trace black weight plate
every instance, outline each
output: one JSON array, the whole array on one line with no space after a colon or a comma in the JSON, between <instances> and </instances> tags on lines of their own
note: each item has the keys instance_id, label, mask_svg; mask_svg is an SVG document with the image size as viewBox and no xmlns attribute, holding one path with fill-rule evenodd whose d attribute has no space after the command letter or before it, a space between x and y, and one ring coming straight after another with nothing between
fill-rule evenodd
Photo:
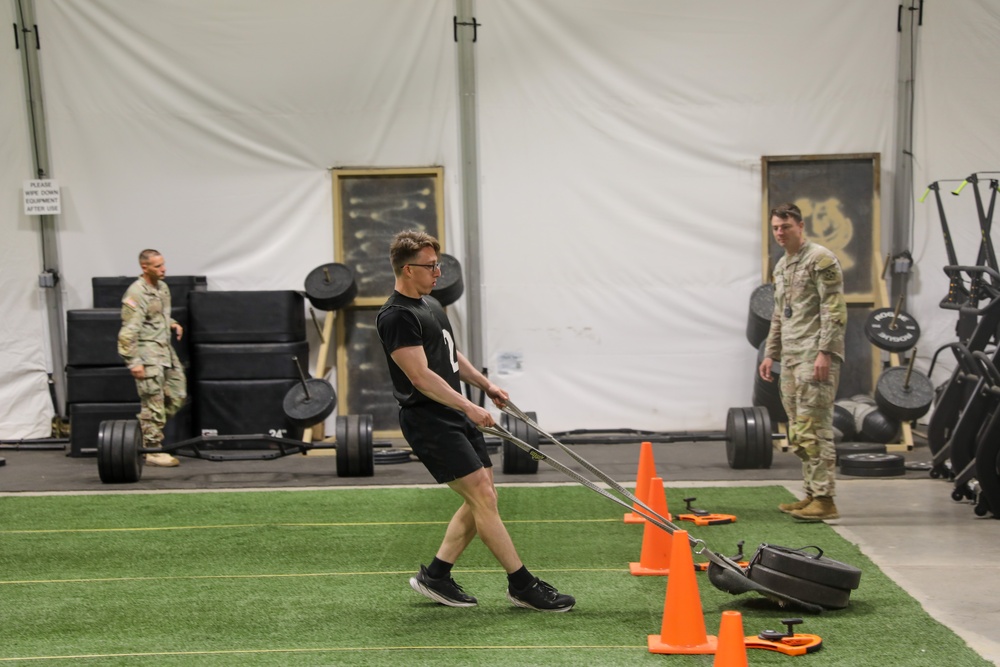
<instances>
[{"instance_id":1,"label":"black weight plate","mask_svg":"<svg viewBox=\"0 0 1000 667\"><path fill-rule=\"evenodd\" d=\"M730 408L727 412L725 436L726 453L728 465L732 468L735 468L734 464L736 460L736 449L735 442L738 417L742 418L742 411L738 408Z\"/></svg>"},{"instance_id":2,"label":"black weight plate","mask_svg":"<svg viewBox=\"0 0 1000 667\"><path fill-rule=\"evenodd\" d=\"M848 442L836 445L836 463L839 464L844 456L855 454L886 454L886 445L879 443L853 442Z\"/></svg>"},{"instance_id":3,"label":"black weight plate","mask_svg":"<svg viewBox=\"0 0 1000 667\"><path fill-rule=\"evenodd\" d=\"M744 423L742 446L742 451L737 456L737 460L741 462L740 469L747 469L755 467L755 462L753 459L755 442L757 438L756 430L757 426L757 420L753 408L745 408L740 408L743 415ZM740 447L740 441L737 439L737 447ZM741 430L737 427L737 434Z\"/></svg>"},{"instance_id":4,"label":"black weight plate","mask_svg":"<svg viewBox=\"0 0 1000 667\"><path fill-rule=\"evenodd\" d=\"M337 462L337 473L339 477L351 477L374 476L374 450L372 438L372 416L369 414L338 416L335 425L335 435Z\"/></svg>"},{"instance_id":5,"label":"black weight plate","mask_svg":"<svg viewBox=\"0 0 1000 667\"><path fill-rule=\"evenodd\" d=\"M895 308L881 308L871 311L864 325L864 331L866 336L872 344L881 349L892 352L900 352L908 350L915 346L920 336L920 329L915 319L904 311L900 311L894 322Z\"/></svg>"},{"instance_id":6,"label":"black weight plate","mask_svg":"<svg viewBox=\"0 0 1000 667\"><path fill-rule=\"evenodd\" d=\"M444 307L450 305L459 299L464 291L464 283L460 263L455 257L442 253L438 260L441 266L441 273L431 293Z\"/></svg>"},{"instance_id":7,"label":"black weight plate","mask_svg":"<svg viewBox=\"0 0 1000 667\"><path fill-rule=\"evenodd\" d=\"M774 285L769 283L761 285L754 289L750 296L749 305L748 321L746 329L746 336L751 345L757 347L767 338L774 307Z\"/></svg>"},{"instance_id":8,"label":"black weight plate","mask_svg":"<svg viewBox=\"0 0 1000 667\"><path fill-rule=\"evenodd\" d=\"M112 451L111 435L114 422L113 420L105 420L100 422L98 429L97 446L97 463L100 480L104 483L115 483L116 481L111 463Z\"/></svg>"},{"instance_id":9,"label":"black weight plate","mask_svg":"<svg viewBox=\"0 0 1000 667\"><path fill-rule=\"evenodd\" d=\"M297 426L308 428L323 421L332 414L336 403L336 395L332 386L328 381L317 378L310 378L305 381L305 386L301 383L293 385L287 392L283 401L283 411L290 422Z\"/></svg>"},{"instance_id":10,"label":"black weight plate","mask_svg":"<svg viewBox=\"0 0 1000 667\"><path fill-rule=\"evenodd\" d=\"M506 474L533 474L538 472L538 461L532 457L530 453L526 452L511 442L504 440L501 448L502 470ZM501 417L500 425L507 430L515 437L534 447L538 448L538 432L520 420L503 413ZM526 412L525 414L537 423L536 412Z\"/></svg>"},{"instance_id":11,"label":"black weight plate","mask_svg":"<svg viewBox=\"0 0 1000 667\"><path fill-rule=\"evenodd\" d=\"M901 469L905 469L905 458L897 454L890 454L866 453L864 454L849 454L842 457L841 461L841 465L853 468L892 468L897 467Z\"/></svg>"},{"instance_id":12,"label":"black weight plate","mask_svg":"<svg viewBox=\"0 0 1000 667\"><path fill-rule=\"evenodd\" d=\"M344 264L336 263L328 263L320 266L312 270L307 276L305 282L305 293L310 302L315 308L326 311L333 311L344 307L353 301L358 292L353 270Z\"/></svg>"},{"instance_id":13,"label":"black weight plate","mask_svg":"<svg viewBox=\"0 0 1000 667\"><path fill-rule=\"evenodd\" d=\"M759 469L769 469L773 460L773 448L772 425L768 410L763 407L758 406L751 409L755 412L757 426L756 433L755 450L754 459L755 467Z\"/></svg>"},{"instance_id":14,"label":"black weight plate","mask_svg":"<svg viewBox=\"0 0 1000 667\"><path fill-rule=\"evenodd\" d=\"M139 422L135 420L125 420L122 432L121 461L122 481L131 483L140 481L144 463L144 455L138 452L142 445L142 436Z\"/></svg>"},{"instance_id":15,"label":"black weight plate","mask_svg":"<svg viewBox=\"0 0 1000 667\"><path fill-rule=\"evenodd\" d=\"M792 549L765 544L760 546L754 561L771 570L839 589L857 589L860 583L861 570L851 565L800 549Z\"/></svg>"},{"instance_id":16,"label":"black weight plate","mask_svg":"<svg viewBox=\"0 0 1000 667\"><path fill-rule=\"evenodd\" d=\"M841 609L848 606L850 594L850 590L829 586L774 570L755 563L749 570L748 577L753 581L786 595L830 609Z\"/></svg>"},{"instance_id":17,"label":"black weight plate","mask_svg":"<svg viewBox=\"0 0 1000 667\"><path fill-rule=\"evenodd\" d=\"M112 466L115 478L117 482L123 482L127 481L127 464L124 453L126 442L126 427L127 420L115 420L118 422L113 431Z\"/></svg>"},{"instance_id":18,"label":"black weight plate","mask_svg":"<svg viewBox=\"0 0 1000 667\"><path fill-rule=\"evenodd\" d=\"M402 449L379 449L374 451L374 464L378 465L383 464L395 464L406 463L411 460L410 454L410 450Z\"/></svg>"},{"instance_id":19,"label":"black weight plate","mask_svg":"<svg viewBox=\"0 0 1000 667\"><path fill-rule=\"evenodd\" d=\"M877 382L875 396L876 403L885 413L902 421L910 421L921 418L929 411L935 395L933 384L925 375L916 371L911 372L905 367L892 367L883 371Z\"/></svg>"},{"instance_id":20,"label":"black weight plate","mask_svg":"<svg viewBox=\"0 0 1000 667\"><path fill-rule=\"evenodd\" d=\"M895 466L887 467L873 467L869 468L845 467L841 465L840 470L840 474L848 476L877 477L885 477L904 476L906 471L904 467L899 467Z\"/></svg>"}]
</instances>

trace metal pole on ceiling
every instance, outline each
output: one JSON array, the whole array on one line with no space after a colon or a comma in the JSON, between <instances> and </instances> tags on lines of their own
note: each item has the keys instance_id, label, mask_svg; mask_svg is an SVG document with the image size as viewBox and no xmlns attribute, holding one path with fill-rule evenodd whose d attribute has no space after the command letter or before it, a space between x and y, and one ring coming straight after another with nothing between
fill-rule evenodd
<instances>
[{"instance_id":1,"label":"metal pole on ceiling","mask_svg":"<svg viewBox=\"0 0 1000 667\"><path fill-rule=\"evenodd\" d=\"M54 407L56 414L61 418L65 416L66 387L65 364L65 329L63 321L63 307L59 258L56 236L56 215L42 215L38 217L43 269L39 277L39 285L44 294L48 327L52 379L55 394ZM50 179L47 136L39 66L40 37L35 17L34 0L16 0L16 15L15 34L21 55L26 100L30 125L34 179Z\"/></svg>"},{"instance_id":2,"label":"metal pole on ceiling","mask_svg":"<svg viewBox=\"0 0 1000 667\"><path fill-rule=\"evenodd\" d=\"M482 289L479 187L478 138L476 91L475 46L480 25L474 18L474 0L455 0L454 32L458 69L459 139L461 165L460 172L465 253L464 259L468 326L468 359L477 368L484 369L483 336Z\"/></svg>"},{"instance_id":3,"label":"metal pole on ceiling","mask_svg":"<svg viewBox=\"0 0 1000 667\"><path fill-rule=\"evenodd\" d=\"M897 27L898 35L898 67L895 150L895 171L893 201L893 220L891 246L891 303L896 303L901 295L907 294L909 274L912 266L910 250L912 243L913 195L913 113L917 30L922 23L922 12L923 0L905 0L898 7Z\"/></svg>"}]
</instances>

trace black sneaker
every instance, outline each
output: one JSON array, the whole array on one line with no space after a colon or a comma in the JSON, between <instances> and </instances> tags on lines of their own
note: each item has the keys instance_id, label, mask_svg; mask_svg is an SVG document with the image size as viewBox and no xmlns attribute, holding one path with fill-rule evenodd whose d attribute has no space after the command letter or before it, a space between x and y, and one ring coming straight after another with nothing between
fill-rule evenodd
<instances>
[{"instance_id":1,"label":"black sneaker","mask_svg":"<svg viewBox=\"0 0 1000 667\"><path fill-rule=\"evenodd\" d=\"M554 587L536 577L534 581L528 588L518 591L508 587L507 597L510 602L517 606L541 611L558 612L565 612L571 610L575 604L575 598L569 595L559 593Z\"/></svg>"},{"instance_id":2,"label":"black sneaker","mask_svg":"<svg viewBox=\"0 0 1000 667\"><path fill-rule=\"evenodd\" d=\"M420 570L416 576L410 578L409 583L414 590L434 601L447 606L458 607L471 607L477 605L477 599L465 593L462 588L450 576L438 579L428 576L426 567L421 565Z\"/></svg>"}]
</instances>

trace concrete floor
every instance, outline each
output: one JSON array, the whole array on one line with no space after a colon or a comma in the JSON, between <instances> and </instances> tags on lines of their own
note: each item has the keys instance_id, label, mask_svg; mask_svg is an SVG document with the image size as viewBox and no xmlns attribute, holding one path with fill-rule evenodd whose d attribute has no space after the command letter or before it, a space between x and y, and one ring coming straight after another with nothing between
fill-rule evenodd
<instances>
[{"instance_id":1,"label":"concrete floor","mask_svg":"<svg viewBox=\"0 0 1000 667\"><path fill-rule=\"evenodd\" d=\"M975 516L970 504L953 502L949 482L930 479L926 471L908 471L905 476L889 478L839 477L837 502L842 518L831 523L837 532L860 547L882 570L921 603L933 617L951 628L985 658L1000 666L1000 563L993 550L1000 547L1000 521ZM113 493L264 488L312 488L428 484L433 482L419 462L377 466L373 478L338 478L332 450L289 456L270 461L215 462L185 458L177 469L145 468L140 482L126 485L105 485L99 481L95 458L68 458L63 451L13 450L9 448L0 451L7 464L0 468L0 496L40 493ZM654 444L657 471L669 484L680 487L781 484L798 495L800 466L791 454L776 453L772 467L764 470L731 470L726 463L723 442ZM634 484L639 445L574 445L575 451L622 484ZM536 475L504 475L497 465L495 478L499 484L524 484L567 481L564 476L543 463ZM926 448L919 447L905 454L907 464L928 460ZM553 446L544 445L544 452L568 464L573 463ZM584 472L575 462L571 468Z\"/></svg>"}]
</instances>

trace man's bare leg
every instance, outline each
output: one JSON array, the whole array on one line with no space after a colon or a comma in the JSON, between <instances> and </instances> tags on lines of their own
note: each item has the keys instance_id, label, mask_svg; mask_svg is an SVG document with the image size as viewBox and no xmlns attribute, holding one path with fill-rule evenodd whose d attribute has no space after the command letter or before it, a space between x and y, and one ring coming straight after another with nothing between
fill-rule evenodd
<instances>
[{"instance_id":1,"label":"man's bare leg","mask_svg":"<svg viewBox=\"0 0 1000 667\"><path fill-rule=\"evenodd\" d=\"M507 530L499 515L496 490L493 481L492 468L482 468L466 476L448 483L450 487L462 496L465 502L452 518L438 553L440 559L453 563L477 534L508 574L518 571L523 566Z\"/></svg>"}]
</instances>

